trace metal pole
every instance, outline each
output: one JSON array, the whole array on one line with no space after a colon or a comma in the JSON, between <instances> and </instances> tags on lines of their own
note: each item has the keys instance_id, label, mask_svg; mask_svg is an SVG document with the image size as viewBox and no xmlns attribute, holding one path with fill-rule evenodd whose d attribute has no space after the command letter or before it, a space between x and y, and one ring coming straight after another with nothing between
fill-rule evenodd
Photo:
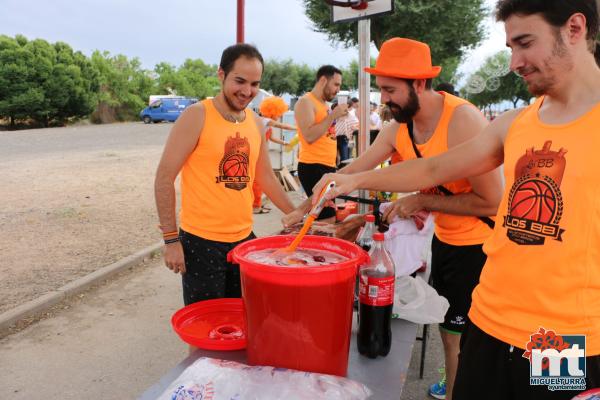
<instances>
[{"instance_id":1,"label":"metal pole","mask_svg":"<svg viewBox=\"0 0 600 400\"><path fill-rule=\"evenodd\" d=\"M370 79L368 75L364 70L365 67L370 67L370 19L358 20L359 50L359 71L358 75L359 85L359 129L357 155L364 153L368 147L370 142L370 112ZM359 190L359 197L364 198L368 198L368 192L364 190ZM361 213L367 213L367 205L360 204L359 209Z\"/></svg>"},{"instance_id":2,"label":"metal pole","mask_svg":"<svg viewBox=\"0 0 600 400\"><path fill-rule=\"evenodd\" d=\"M244 1L246 0L237 0L237 28L236 43L244 43Z\"/></svg>"}]
</instances>

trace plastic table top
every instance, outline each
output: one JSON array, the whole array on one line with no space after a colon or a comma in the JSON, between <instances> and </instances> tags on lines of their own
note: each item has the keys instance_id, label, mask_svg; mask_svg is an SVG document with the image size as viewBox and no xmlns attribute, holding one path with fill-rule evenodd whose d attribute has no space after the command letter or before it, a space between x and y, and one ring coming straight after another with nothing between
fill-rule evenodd
<instances>
[{"instance_id":1,"label":"plastic table top","mask_svg":"<svg viewBox=\"0 0 600 400\"><path fill-rule=\"evenodd\" d=\"M362 356L358 353L356 341L357 326L356 321L356 313L354 313L349 359L348 378L364 383L373 393L372 399L383 400L399 400L406 377L417 332L417 324L403 320L392 320L392 345L391 350L387 357L372 359ZM141 395L140 400L153 400L159 397L174 380L190 365L200 357L205 357L235 361L246 364L246 351L211 351L198 349L165 374L160 380Z\"/></svg>"}]
</instances>

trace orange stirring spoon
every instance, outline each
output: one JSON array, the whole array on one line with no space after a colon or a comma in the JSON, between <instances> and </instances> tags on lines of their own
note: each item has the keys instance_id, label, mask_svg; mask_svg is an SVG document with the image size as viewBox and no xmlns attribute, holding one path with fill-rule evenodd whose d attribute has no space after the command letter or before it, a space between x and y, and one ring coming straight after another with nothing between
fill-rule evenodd
<instances>
[{"instance_id":1,"label":"orange stirring spoon","mask_svg":"<svg viewBox=\"0 0 600 400\"><path fill-rule=\"evenodd\" d=\"M290 245L285 248L280 249L273 253L274 256L285 254L290 254L294 252L301 241L312 225L314 221L318 216L324 207L327 201L326 194L335 188L335 182L331 181L324 187L320 194L317 202L310 211L301 229Z\"/></svg>"}]
</instances>

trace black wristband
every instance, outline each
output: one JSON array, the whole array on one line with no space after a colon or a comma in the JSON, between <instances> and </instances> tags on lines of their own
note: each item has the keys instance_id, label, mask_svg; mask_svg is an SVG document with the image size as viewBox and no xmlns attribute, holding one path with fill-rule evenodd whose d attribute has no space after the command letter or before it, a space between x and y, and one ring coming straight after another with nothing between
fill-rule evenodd
<instances>
[{"instance_id":1,"label":"black wristband","mask_svg":"<svg viewBox=\"0 0 600 400\"><path fill-rule=\"evenodd\" d=\"M173 237L175 238L165 239L164 242L165 244L169 244L178 242L180 241L179 237Z\"/></svg>"}]
</instances>

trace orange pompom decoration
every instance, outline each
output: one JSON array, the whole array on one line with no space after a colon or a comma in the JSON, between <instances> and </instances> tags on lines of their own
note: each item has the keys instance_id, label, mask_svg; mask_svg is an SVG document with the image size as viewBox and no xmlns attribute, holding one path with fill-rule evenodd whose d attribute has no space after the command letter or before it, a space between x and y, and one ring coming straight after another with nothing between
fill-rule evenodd
<instances>
[{"instance_id":1,"label":"orange pompom decoration","mask_svg":"<svg viewBox=\"0 0 600 400\"><path fill-rule=\"evenodd\" d=\"M282 98L275 96L264 98L259 107L259 110L262 116L273 119L277 120L288 110L288 106Z\"/></svg>"}]
</instances>

